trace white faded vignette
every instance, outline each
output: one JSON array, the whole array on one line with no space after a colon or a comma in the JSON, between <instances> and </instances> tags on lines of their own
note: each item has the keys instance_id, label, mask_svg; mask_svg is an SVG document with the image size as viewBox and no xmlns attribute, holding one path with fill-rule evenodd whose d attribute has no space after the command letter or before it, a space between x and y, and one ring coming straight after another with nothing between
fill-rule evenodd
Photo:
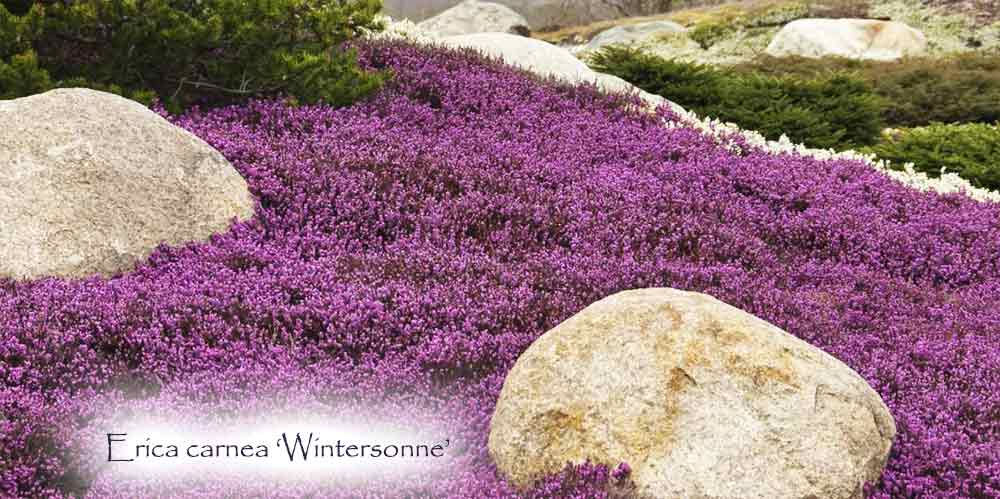
<instances>
[{"instance_id":1,"label":"white faded vignette","mask_svg":"<svg viewBox=\"0 0 1000 499\"><path fill-rule=\"evenodd\" d=\"M154 480L161 483L192 480L273 480L283 482L296 481L345 484L361 482L402 480L416 475L426 480L445 470L452 461L457 446L453 437L430 427L417 427L382 421L353 421L314 417L290 418L286 416L246 418L242 421L201 425L150 419L124 421L87 436L93 443L92 460L107 480Z\"/></svg>"}]
</instances>

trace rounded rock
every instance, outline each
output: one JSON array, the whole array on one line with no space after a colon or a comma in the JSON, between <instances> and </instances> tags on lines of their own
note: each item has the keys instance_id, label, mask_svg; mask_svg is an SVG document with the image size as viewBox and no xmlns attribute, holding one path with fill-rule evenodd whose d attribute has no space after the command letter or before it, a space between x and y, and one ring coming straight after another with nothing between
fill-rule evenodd
<instances>
[{"instance_id":1,"label":"rounded rock","mask_svg":"<svg viewBox=\"0 0 1000 499\"><path fill-rule=\"evenodd\" d=\"M627 45L639 43L661 36L686 32L686 27L671 21L661 20L655 21L617 26L598 33L582 50L587 51L596 51L610 45Z\"/></svg>"},{"instance_id":2,"label":"rounded rock","mask_svg":"<svg viewBox=\"0 0 1000 499\"><path fill-rule=\"evenodd\" d=\"M109 93L77 88L60 89L0 103L0 187L0 277L31 279L49 276L74 278L94 275L111 276L131 269L161 244L178 245L207 239L210 235L227 230L234 219L245 220L253 216L254 202L244 179L214 148L138 103Z\"/></svg>"},{"instance_id":3,"label":"rounded rock","mask_svg":"<svg viewBox=\"0 0 1000 499\"><path fill-rule=\"evenodd\" d=\"M835 358L760 319L703 294L662 288L626 291L598 301L538 338L522 355L507 376L492 419L488 447L498 467L513 483L524 486L571 463L592 462L613 466L627 462L640 495L656 498L755 498L759 497L852 499L862 497L863 483L879 480L896 433L895 422L880 397L857 373Z\"/></svg>"},{"instance_id":4,"label":"rounded rock","mask_svg":"<svg viewBox=\"0 0 1000 499\"><path fill-rule=\"evenodd\" d=\"M504 5L524 16L532 29L539 29L558 26L571 26L606 20L655 14L667 11L672 6L670 0L496 0L496 3ZM404 18L417 22L431 17L459 3L462 0L385 0L384 5L385 13L395 18Z\"/></svg>"},{"instance_id":5,"label":"rounded rock","mask_svg":"<svg viewBox=\"0 0 1000 499\"><path fill-rule=\"evenodd\" d=\"M518 28L527 26L527 22L524 17L505 6L495 3L476 0L467 0L433 17L418 24L420 29L438 36L454 36L474 33L491 32L512 32Z\"/></svg>"},{"instance_id":6,"label":"rounded rock","mask_svg":"<svg viewBox=\"0 0 1000 499\"><path fill-rule=\"evenodd\" d=\"M834 56L854 59L891 61L907 56L923 55L927 49L927 39L923 33L901 22L863 19L798 19L784 26L775 36L766 49L767 54L776 57L797 56L815 58Z\"/></svg>"}]
</instances>

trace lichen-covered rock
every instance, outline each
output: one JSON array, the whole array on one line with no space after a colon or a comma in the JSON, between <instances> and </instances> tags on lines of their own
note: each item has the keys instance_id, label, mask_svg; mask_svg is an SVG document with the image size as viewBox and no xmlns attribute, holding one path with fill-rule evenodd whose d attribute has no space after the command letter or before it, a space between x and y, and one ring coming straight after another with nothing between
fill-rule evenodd
<instances>
[{"instance_id":1,"label":"lichen-covered rock","mask_svg":"<svg viewBox=\"0 0 1000 499\"><path fill-rule=\"evenodd\" d=\"M863 483L879 479L895 436L895 424L880 396L857 374L835 358L764 321L706 295L663 288L626 291L598 301L540 337L523 353L507 376L493 416L488 443L490 453L503 473L520 486L564 467L567 462L628 463L640 495L658 498L745 498L758 497L846 499L862 497Z\"/></svg>"},{"instance_id":2,"label":"lichen-covered rock","mask_svg":"<svg viewBox=\"0 0 1000 499\"><path fill-rule=\"evenodd\" d=\"M787 24L780 30L767 47L766 52L774 57L795 56L818 58L829 56L873 60L894 60L907 56L921 55L927 51L927 40L923 33L902 23L897 22L862 19L800 19Z\"/></svg>"},{"instance_id":3,"label":"lichen-covered rock","mask_svg":"<svg viewBox=\"0 0 1000 499\"><path fill-rule=\"evenodd\" d=\"M506 33L511 32L519 27L525 27L529 24L524 17L507 7L496 3L476 0L467 0L437 15L418 24L418 28L438 36L451 36L475 33L498 32Z\"/></svg>"},{"instance_id":4,"label":"lichen-covered rock","mask_svg":"<svg viewBox=\"0 0 1000 499\"><path fill-rule=\"evenodd\" d=\"M609 45L630 44L641 42L659 36L674 33L681 33L687 29L675 22L663 20L617 26L599 33L584 47L584 51L594 51Z\"/></svg>"},{"instance_id":5,"label":"lichen-covered rock","mask_svg":"<svg viewBox=\"0 0 1000 499\"><path fill-rule=\"evenodd\" d=\"M537 29L555 26L571 26L612 19L653 14L663 12L670 8L671 0L497 0L497 3L503 4L524 16L532 29ZM384 4L385 12L395 18L405 18L415 21L426 19L439 13L459 3L459 0L386 0Z\"/></svg>"},{"instance_id":6,"label":"lichen-covered rock","mask_svg":"<svg viewBox=\"0 0 1000 499\"><path fill-rule=\"evenodd\" d=\"M244 179L215 149L188 132L172 124L140 104L115 95L86 89L62 89L0 103L0 277L28 279L46 276L81 277L96 274L108 276L130 269L161 243L174 245L201 240L228 228L232 220L252 217L254 204Z\"/></svg>"}]
</instances>

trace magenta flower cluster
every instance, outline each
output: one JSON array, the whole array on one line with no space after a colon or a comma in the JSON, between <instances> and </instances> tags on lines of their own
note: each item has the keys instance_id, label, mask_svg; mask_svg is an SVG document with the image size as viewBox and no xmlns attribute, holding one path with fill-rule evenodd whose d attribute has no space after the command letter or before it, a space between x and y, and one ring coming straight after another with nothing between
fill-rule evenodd
<instances>
[{"instance_id":1,"label":"magenta flower cluster","mask_svg":"<svg viewBox=\"0 0 1000 499\"><path fill-rule=\"evenodd\" d=\"M386 413L432 421L455 441L453 464L438 477L409 482L410 497L510 497L519 493L501 478L485 450L489 420L505 374L533 339L596 300L623 289L662 286L705 292L763 318L845 361L882 394L900 430L882 481L869 485L868 497L1000 497L1000 206L912 190L858 162L722 148L690 127L664 128L660 117L637 113L629 99L544 81L472 55L381 42L360 48L365 66L393 69L393 83L370 100L344 109L263 102L170 118L218 148L246 178L259 203L255 218L203 243L160 249L134 271L111 279L0 281L0 495L19 497L148 497L168 494L157 483L113 481L84 457L86 435L100 435L107 410L141 413L233 414L285 404L333 415L382 408ZM204 480L170 492L178 496L395 497L401 485L370 483L361 489L293 483L279 489L248 482L232 487ZM577 466L539 482L530 497L598 497L612 495L630 468Z\"/></svg>"}]
</instances>

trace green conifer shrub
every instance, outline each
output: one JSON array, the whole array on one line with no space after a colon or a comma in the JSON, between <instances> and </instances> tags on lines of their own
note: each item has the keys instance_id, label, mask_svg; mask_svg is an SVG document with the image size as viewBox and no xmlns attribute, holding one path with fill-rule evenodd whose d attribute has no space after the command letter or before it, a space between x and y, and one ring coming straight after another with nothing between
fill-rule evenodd
<instances>
[{"instance_id":1,"label":"green conifer shrub","mask_svg":"<svg viewBox=\"0 0 1000 499\"><path fill-rule=\"evenodd\" d=\"M974 123L966 124L945 124L937 123L929 126L910 129L887 135L884 140L866 150L900 167L907 163L913 163L915 169L937 177L943 168L968 180L976 186L996 190L1000 189L1000 125Z\"/></svg>"},{"instance_id":2,"label":"green conifer shrub","mask_svg":"<svg viewBox=\"0 0 1000 499\"><path fill-rule=\"evenodd\" d=\"M944 57L910 58L891 62L861 61L838 58L813 59L796 57L780 58L762 56L731 68L742 73L764 73L780 76L795 75L805 77L835 70L852 71L869 83L885 103L883 118L890 127L916 127L929 125L934 122L953 123L973 122L978 123L992 123L1000 121L1000 54L975 52Z\"/></svg>"},{"instance_id":3,"label":"green conifer shrub","mask_svg":"<svg viewBox=\"0 0 1000 499\"><path fill-rule=\"evenodd\" d=\"M251 97L286 95L303 102L324 101L338 106L352 102L378 88L385 76L361 71L352 50L343 46L365 30L377 29L381 1L377 0L39 0L25 13L25 1L3 0L0 10L0 94L8 98L33 93L47 86L84 86L113 91L145 101L155 95L171 106L180 107L190 104L219 105Z\"/></svg>"},{"instance_id":4,"label":"green conifer shrub","mask_svg":"<svg viewBox=\"0 0 1000 499\"><path fill-rule=\"evenodd\" d=\"M734 123L743 128L757 131L770 139L776 139L783 135L795 142L821 148L847 149L876 143L883 125L882 114L884 103L863 79L846 72L826 72L812 77L778 76L759 73L736 72L693 63L665 59L634 48L610 46L603 49L592 56L590 63L596 70L618 76L649 92L660 95L700 115Z\"/></svg>"}]
</instances>

